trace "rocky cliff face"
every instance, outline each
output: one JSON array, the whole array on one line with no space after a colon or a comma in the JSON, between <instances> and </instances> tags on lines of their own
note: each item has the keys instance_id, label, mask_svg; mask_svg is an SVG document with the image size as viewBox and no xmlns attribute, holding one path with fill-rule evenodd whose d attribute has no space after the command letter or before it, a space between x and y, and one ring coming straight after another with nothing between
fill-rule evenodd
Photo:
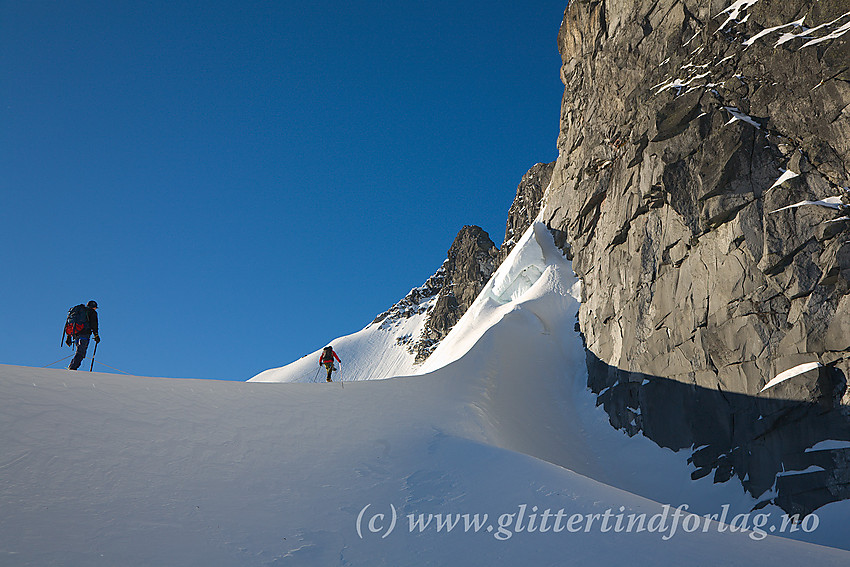
<instances>
[{"instance_id":1,"label":"rocky cliff face","mask_svg":"<svg viewBox=\"0 0 850 567\"><path fill-rule=\"evenodd\" d=\"M828 502L850 497L850 399L845 378L850 374L850 58L850 3L840 0L570 0L558 38L565 87L557 159L545 199L544 219L568 247L585 293L578 320L589 351L590 384L610 414L612 423L632 434L640 432L673 449L701 447L692 457L695 478L713 472L718 483L736 476L753 495L805 514ZM763 390L775 376L790 378ZM788 469L808 472L790 477Z\"/></svg>"}]
</instances>

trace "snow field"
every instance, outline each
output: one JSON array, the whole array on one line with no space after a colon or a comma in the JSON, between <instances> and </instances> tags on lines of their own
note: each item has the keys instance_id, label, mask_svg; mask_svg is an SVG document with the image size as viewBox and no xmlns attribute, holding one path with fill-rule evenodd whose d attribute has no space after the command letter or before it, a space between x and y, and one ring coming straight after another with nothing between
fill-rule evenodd
<instances>
[{"instance_id":1,"label":"snow field","mask_svg":"<svg viewBox=\"0 0 850 567\"><path fill-rule=\"evenodd\" d=\"M342 565L559 565L616 564L767 565L787 561L831 565L848 565L850 552L755 532L723 531L713 522L693 530L695 516L681 516L673 533L671 509L684 504L698 514L729 512L729 518L749 511L752 501L739 487L690 481L685 456L660 448L642 437L630 438L612 428L586 388L584 356L579 338L573 330L578 283L544 226L533 225L469 311L415 376L337 384L277 384L161 379L0 366L0 505L0 565L175 565L179 566ZM843 540L847 507L835 507L816 532L796 535L835 545ZM481 529L448 529L448 523L426 522L428 517L477 513ZM665 530L620 530L630 517L667 518Z\"/></svg>"}]
</instances>

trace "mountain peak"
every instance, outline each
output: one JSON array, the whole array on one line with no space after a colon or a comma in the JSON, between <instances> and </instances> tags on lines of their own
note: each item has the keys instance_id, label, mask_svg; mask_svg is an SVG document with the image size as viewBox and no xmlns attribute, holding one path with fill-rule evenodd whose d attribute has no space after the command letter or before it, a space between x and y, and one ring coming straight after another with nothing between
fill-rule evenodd
<instances>
[{"instance_id":1,"label":"mountain peak","mask_svg":"<svg viewBox=\"0 0 850 567\"><path fill-rule=\"evenodd\" d=\"M477 226L467 225L460 230L449 250L447 259L438 273L442 273L442 286L437 295L436 302L430 312L421 336L412 348L416 354L416 363L424 361L440 341L467 310L490 278L498 265L497 260L498 250L485 230Z\"/></svg>"},{"instance_id":2,"label":"mountain peak","mask_svg":"<svg viewBox=\"0 0 850 567\"><path fill-rule=\"evenodd\" d=\"M438 270L422 286L412 289L405 297L390 308L376 317L372 324L381 323L385 328L400 318L407 318L427 312L424 329L418 337L401 337L401 342L409 345L409 351L416 356L416 364L423 362L476 298L498 265L497 260L498 250L486 231L476 225L466 225L458 233L448 251L446 259Z\"/></svg>"}]
</instances>

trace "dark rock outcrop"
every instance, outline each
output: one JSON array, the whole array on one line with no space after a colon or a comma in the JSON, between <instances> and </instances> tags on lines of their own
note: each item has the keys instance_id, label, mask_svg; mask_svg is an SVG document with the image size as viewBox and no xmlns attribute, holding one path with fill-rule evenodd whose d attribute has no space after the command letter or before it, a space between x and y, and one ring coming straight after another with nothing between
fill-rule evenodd
<instances>
[{"instance_id":1,"label":"dark rock outcrop","mask_svg":"<svg viewBox=\"0 0 850 567\"><path fill-rule=\"evenodd\" d=\"M472 304L497 267L496 258L498 251L486 232L478 226L464 226L458 234L448 252L448 256L440 270L442 282L436 302L428 316L425 327L418 341L413 345L417 362L423 362Z\"/></svg>"},{"instance_id":2,"label":"dark rock outcrop","mask_svg":"<svg viewBox=\"0 0 850 567\"><path fill-rule=\"evenodd\" d=\"M778 486L775 501L787 510L808 512L829 501L850 496L850 477L845 467L822 465L823 473L793 476L798 488L787 488L790 477L775 474L800 465L803 440L850 440L850 398L844 377L850 375L850 228L847 197L850 184L850 33L842 33L850 18L847 0L763 0L747 5L726 0L570 0L558 38L564 84L559 153L545 201L544 219L567 246L584 291L578 321L589 351L601 363L590 365L592 384L632 383L628 376L651 376L687 386L678 392L716 392L729 399L723 419L704 420L678 448L698 443L712 421L734 429L723 443L693 455L701 470L714 470L718 481L738 476L757 497L765 487ZM631 432L653 435L647 426L651 405L639 391L642 379L624 389L625 401L605 403L613 422ZM734 448L765 439L762 409L768 399L792 403L792 411L778 410L784 435L771 435L768 449L758 453L771 467ZM821 363L821 370L802 373L773 388L761 391L772 378L803 363ZM666 402L694 407L694 399ZM626 409L643 417L629 420Z\"/></svg>"},{"instance_id":3,"label":"dark rock outcrop","mask_svg":"<svg viewBox=\"0 0 850 567\"><path fill-rule=\"evenodd\" d=\"M425 360L470 306L497 267L496 258L498 251L486 232L478 226L464 226L454 240L441 267L422 286L412 289L406 296L387 311L378 315L372 323L379 323L388 329L399 319L427 313L425 325L420 337L406 336L399 339L399 344L405 344L411 353L415 353L417 364Z\"/></svg>"},{"instance_id":4,"label":"dark rock outcrop","mask_svg":"<svg viewBox=\"0 0 850 567\"><path fill-rule=\"evenodd\" d=\"M516 243L528 228L537 216L541 208L544 193L551 180L555 162L549 163L539 163L533 166L523 177L517 188L516 195L509 210L504 241L499 251L497 259L497 265L501 264L513 248Z\"/></svg>"}]
</instances>

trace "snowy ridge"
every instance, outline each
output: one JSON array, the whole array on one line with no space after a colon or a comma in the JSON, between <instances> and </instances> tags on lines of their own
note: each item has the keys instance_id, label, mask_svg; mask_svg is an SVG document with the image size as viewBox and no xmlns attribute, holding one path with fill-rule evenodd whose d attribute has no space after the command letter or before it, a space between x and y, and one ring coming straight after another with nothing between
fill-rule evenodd
<instances>
[{"instance_id":1,"label":"snowy ridge","mask_svg":"<svg viewBox=\"0 0 850 567\"><path fill-rule=\"evenodd\" d=\"M436 300L436 294L417 303L405 302L403 310L396 310L388 316L380 317L363 329L353 334L337 338L330 342L342 360L339 371L332 376L335 381L373 380L414 373L415 354L408 346L420 336L427 320L428 312ZM325 380L325 375L317 364L322 350L325 345L315 351L283 367L266 370L251 378L248 382L313 382Z\"/></svg>"},{"instance_id":2,"label":"snowy ridge","mask_svg":"<svg viewBox=\"0 0 850 567\"><path fill-rule=\"evenodd\" d=\"M412 374L416 367L416 352L413 347L422 334L429 316L447 277L445 260L440 268L423 285L413 289L388 310L380 314L365 328L355 333L334 339L330 343L343 361L333 379L337 381L349 381L382 379L394 376ZM318 359L325 344L315 351L285 366L266 370L248 380L252 382L309 382L324 381L324 375L319 371Z\"/></svg>"},{"instance_id":3,"label":"snowy ridge","mask_svg":"<svg viewBox=\"0 0 850 567\"><path fill-rule=\"evenodd\" d=\"M552 239L545 227L541 222L535 222L522 236L507 258L494 274L471 307L417 372L421 374L437 369L461 357L479 340L483 333L516 307L514 302L528 292L542 277L547 270L559 269L568 280L567 288L561 290L578 302L580 298L580 282L572 275L571 268L567 268L562 253L553 245L545 248L538 243Z\"/></svg>"}]
</instances>

